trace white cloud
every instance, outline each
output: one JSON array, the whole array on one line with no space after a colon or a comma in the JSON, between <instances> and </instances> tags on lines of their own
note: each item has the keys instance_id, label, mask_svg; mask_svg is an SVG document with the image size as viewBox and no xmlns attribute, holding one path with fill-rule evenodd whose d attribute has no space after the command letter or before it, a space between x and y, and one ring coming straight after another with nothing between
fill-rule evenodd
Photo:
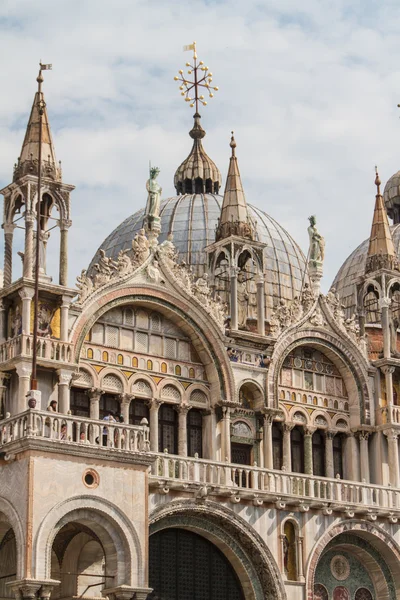
<instances>
[{"instance_id":1,"label":"white cloud","mask_svg":"<svg viewBox=\"0 0 400 600\"><path fill-rule=\"evenodd\" d=\"M53 72L45 74L45 90L57 155L63 162L64 180L77 186L73 194L73 226L71 230L70 284L89 261L100 243L118 223L144 205L148 158L162 168L161 178L165 196L173 194L173 173L190 149L191 113L181 100L173 76L189 56L182 53L182 45L197 39L200 54L211 68L220 91L203 112L203 124L207 131L204 147L225 175L228 163L230 130L235 129L239 162L248 201L267 211L307 250L307 216L317 214L320 230L326 237L325 289L346 257L369 233L374 201L374 165L378 163L383 181L400 168L397 146L400 126L396 106L400 99L400 71L397 60L400 10L396 3L384 0L377 8L372 2L304 0L301 4L292 0L268 1L132 0L61 0L55 1L5 0L0 6L0 54L3 58L3 93L0 103L0 185L8 184L22 141L34 93L38 59L54 64ZM57 266L52 254L49 261L52 271Z\"/></svg>"}]
</instances>

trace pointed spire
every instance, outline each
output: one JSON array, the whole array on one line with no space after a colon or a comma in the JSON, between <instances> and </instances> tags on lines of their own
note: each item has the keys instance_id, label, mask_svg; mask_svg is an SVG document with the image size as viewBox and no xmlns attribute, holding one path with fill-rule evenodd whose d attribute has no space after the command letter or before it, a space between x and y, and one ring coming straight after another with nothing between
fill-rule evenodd
<instances>
[{"instance_id":1,"label":"pointed spire","mask_svg":"<svg viewBox=\"0 0 400 600\"><path fill-rule=\"evenodd\" d=\"M201 116L197 111L194 115L194 124L189 134L194 141L190 154L178 168L174 177L174 183L177 194L208 193L218 194L222 181L220 171L204 150L201 140L205 137L206 133L202 127L200 122Z\"/></svg>"},{"instance_id":2,"label":"pointed spire","mask_svg":"<svg viewBox=\"0 0 400 600\"><path fill-rule=\"evenodd\" d=\"M387 215L380 189L381 183L378 172L377 167L375 167L376 172L375 183L377 190L375 206L368 251L366 266L366 273L383 268L390 269L398 269L396 254L390 229Z\"/></svg>"},{"instance_id":3,"label":"pointed spire","mask_svg":"<svg viewBox=\"0 0 400 600\"><path fill-rule=\"evenodd\" d=\"M234 235L250 239L253 239L253 229L248 214L246 199L243 189L236 154L236 142L234 136L234 132L232 132L230 146L232 151L225 189L224 196L219 223L216 234L216 241L229 237L230 235Z\"/></svg>"},{"instance_id":4,"label":"pointed spire","mask_svg":"<svg viewBox=\"0 0 400 600\"><path fill-rule=\"evenodd\" d=\"M39 137L39 110L42 106L44 110L42 120L42 169L43 177L52 179L58 181L62 181L61 168L61 164L57 163L54 146L52 139L49 121L43 92L41 90L41 84L43 81L43 76L41 70L37 79L39 85L38 90L35 95L20 155L14 169L14 181L27 174L38 175Z\"/></svg>"}]
</instances>

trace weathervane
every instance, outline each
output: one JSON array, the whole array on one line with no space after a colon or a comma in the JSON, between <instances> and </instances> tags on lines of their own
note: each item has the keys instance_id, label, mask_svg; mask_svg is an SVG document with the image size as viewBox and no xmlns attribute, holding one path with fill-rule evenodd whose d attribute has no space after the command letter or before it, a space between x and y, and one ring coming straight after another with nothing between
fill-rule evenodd
<instances>
[{"instance_id":1,"label":"weathervane","mask_svg":"<svg viewBox=\"0 0 400 600\"><path fill-rule=\"evenodd\" d=\"M212 74L207 66L205 66L203 61L197 61L196 42L192 42L194 43L183 47L185 51L193 50L193 65L189 62L186 63L186 67L189 67L188 71L188 75L193 75L193 79L191 80L184 76L183 69L179 70L179 75L174 77L174 80L181 82L180 88L182 97L185 97L185 101L190 103L190 107L196 107L196 113L198 113L198 106L199 102L204 106L208 105L203 95L200 95L201 88L205 88L210 98L214 96L213 91L218 91L218 87L212 86ZM194 90L194 97L189 96L192 90Z\"/></svg>"}]
</instances>

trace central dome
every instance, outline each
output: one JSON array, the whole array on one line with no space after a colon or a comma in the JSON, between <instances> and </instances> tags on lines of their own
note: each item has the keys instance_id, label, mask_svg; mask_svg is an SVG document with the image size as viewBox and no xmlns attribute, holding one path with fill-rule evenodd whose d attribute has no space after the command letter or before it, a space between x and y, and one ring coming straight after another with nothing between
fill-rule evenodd
<instances>
[{"instance_id":1,"label":"central dome","mask_svg":"<svg viewBox=\"0 0 400 600\"><path fill-rule=\"evenodd\" d=\"M196 276L201 276L206 267L206 258L205 247L215 241L215 232L221 212L223 197L215 194L185 194L162 200L160 213L161 225L160 243L166 240L169 233L173 233L173 241L179 253L179 260L191 265ZM266 272L265 294L266 296L267 318L269 318L271 309L276 306L281 298L289 300L300 293L305 267L305 258L301 250L288 233L272 218L254 206L248 205L249 215L255 226L255 236L258 241L268 244L264 251ZM93 265L98 261L101 248L109 258L116 259L120 250L131 249L132 240L143 225L146 210L142 209L126 219L106 238L97 251L89 267L89 272L93 269Z\"/></svg>"}]
</instances>

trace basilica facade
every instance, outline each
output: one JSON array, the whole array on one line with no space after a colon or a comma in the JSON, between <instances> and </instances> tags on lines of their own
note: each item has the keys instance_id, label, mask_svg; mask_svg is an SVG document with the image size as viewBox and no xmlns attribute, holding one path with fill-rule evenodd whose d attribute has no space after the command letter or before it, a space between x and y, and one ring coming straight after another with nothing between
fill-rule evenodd
<instances>
[{"instance_id":1,"label":"basilica facade","mask_svg":"<svg viewBox=\"0 0 400 600\"><path fill-rule=\"evenodd\" d=\"M400 597L400 481L398 435L400 431L400 349L398 338L400 311L400 174L393 175L382 192L378 174L371 191L371 235L344 263L326 296L319 292L326 246L314 216L309 219L310 246L306 255L275 219L247 201L241 180L235 137L227 145L226 179L204 150L205 133L197 110L190 133L192 150L173 175L176 196L164 199L160 183L169 175L152 168L144 196L148 204L117 227L103 242L73 288L68 287L68 235L74 186L65 183L54 149L47 110L40 117L38 108L44 100L42 90L36 93L20 155L10 184L3 189L4 279L0 299L0 599L60 599L108 597L112 600L394 600ZM33 345L33 309L36 235L38 230L40 253L37 345L39 394L30 394ZM54 222L59 229L59 278L55 282L46 271L46 253ZM24 228L24 247L15 244L15 227ZM41 208L38 229L36 217L39 197ZM41 160L39 164L39 132L41 128ZM39 165L43 181L38 189Z\"/></svg>"}]
</instances>

